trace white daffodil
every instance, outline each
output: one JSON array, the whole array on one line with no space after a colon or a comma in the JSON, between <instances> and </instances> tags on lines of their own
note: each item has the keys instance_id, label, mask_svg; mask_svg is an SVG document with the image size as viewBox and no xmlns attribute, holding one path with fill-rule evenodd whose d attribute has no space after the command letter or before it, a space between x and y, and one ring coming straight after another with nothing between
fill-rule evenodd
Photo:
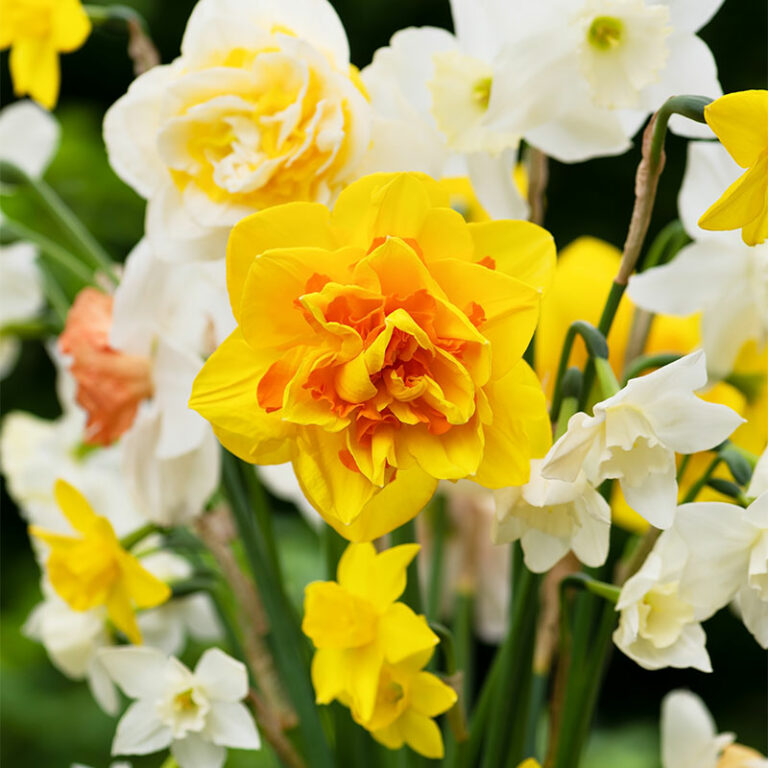
<instances>
[{"instance_id":1,"label":"white daffodil","mask_svg":"<svg viewBox=\"0 0 768 768\"><path fill-rule=\"evenodd\" d=\"M0 430L0 467L6 480L8 492L27 521L46 529L63 533L69 529L54 499L54 484L60 477L81 490L110 522L118 535L122 537L147 523L131 501L122 472L122 449L119 444L108 448L92 448L82 443L86 416L74 403L73 383L68 373L59 369L59 399L64 413L55 420L47 420L22 411L11 412L3 420Z\"/></svg>"},{"instance_id":2,"label":"white daffodil","mask_svg":"<svg viewBox=\"0 0 768 768\"><path fill-rule=\"evenodd\" d=\"M469 176L480 203L493 218L526 218L528 209L513 178L520 136L487 124L487 115L496 96L492 86L501 41L481 42L475 30L457 24L457 36L433 27L410 28L396 32L388 46L376 51L372 63L360 73L371 101L373 115L371 150L365 162L365 171L421 170L437 178L445 176ZM490 34L492 30L490 23L483 29ZM479 8L477 18L486 19Z\"/></svg>"},{"instance_id":3,"label":"white daffodil","mask_svg":"<svg viewBox=\"0 0 768 768\"><path fill-rule=\"evenodd\" d=\"M662 768L717 768L720 755L735 739L732 733L717 734L713 718L700 698L691 692L683 690L677 690L667 694L662 702L661 713L661 740Z\"/></svg>"},{"instance_id":4,"label":"white daffodil","mask_svg":"<svg viewBox=\"0 0 768 768\"><path fill-rule=\"evenodd\" d=\"M496 544L520 540L526 565L532 571L542 573L548 570L571 550L586 566L597 567L604 563L608 553L611 515L610 506L588 481L583 472L579 472L575 481L571 482L545 478L541 475L542 459L531 460L531 479L523 486L495 491L496 511L493 538Z\"/></svg>"},{"instance_id":5,"label":"white daffodil","mask_svg":"<svg viewBox=\"0 0 768 768\"><path fill-rule=\"evenodd\" d=\"M720 143L697 142L689 144L688 163L679 200L679 207L684 226L694 242L682 249L672 262L631 277L627 294L639 307L656 313L683 316L701 312L702 342L710 372L715 377L722 378L730 373L741 347L752 339L761 347L768 338L768 244L749 246L744 244L738 232L710 232L697 227L698 219L714 198L734 181L740 170Z\"/></svg>"},{"instance_id":6,"label":"white daffodil","mask_svg":"<svg viewBox=\"0 0 768 768\"><path fill-rule=\"evenodd\" d=\"M524 137L528 142L563 162L576 162L597 156L621 153L629 147L629 140L651 112L656 111L669 96L690 93L716 97L722 93L713 56L704 42L694 34L715 14L722 1L682 2L675 0L549 0L545 3L490 0L453 0L454 18L474 30L481 43L491 47L498 38L504 40L493 79L486 123ZM707 128L674 118L670 127L684 135L711 136ZM482 27L488 27L489 18L492 35L483 34Z\"/></svg>"},{"instance_id":7,"label":"white daffodil","mask_svg":"<svg viewBox=\"0 0 768 768\"><path fill-rule=\"evenodd\" d=\"M755 750L733 743L734 733L717 734L714 720L701 699L690 691L676 690L668 694L661 703L661 746L662 768L768 768L768 761Z\"/></svg>"},{"instance_id":8,"label":"white daffodil","mask_svg":"<svg viewBox=\"0 0 768 768\"><path fill-rule=\"evenodd\" d=\"M219 446L208 423L186 406L193 383L204 359L228 334L234 324L225 291L223 262L172 265L157 258L144 240L129 254L123 277L113 297L88 288L77 296L59 340L59 349L67 356L78 385L77 401L88 413L85 441L106 446L122 439L125 478L138 509L150 520L165 526L183 523L198 514L219 483Z\"/></svg>"},{"instance_id":9,"label":"white daffodil","mask_svg":"<svg viewBox=\"0 0 768 768\"><path fill-rule=\"evenodd\" d=\"M209 596L203 592L174 598L153 609L141 612L138 616L138 621L144 643L169 655L176 655L183 651L188 636L204 642L215 641L221 637L221 628ZM167 551L153 551L160 542L155 536L145 539L134 553L141 558L141 565L162 581L172 585L191 577L194 569L186 559Z\"/></svg>"},{"instance_id":10,"label":"white daffodil","mask_svg":"<svg viewBox=\"0 0 768 768\"><path fill-rule=\"evenodd\" d=\"M618 393L594 406L592 417L580 412L571 417L566 433L556 442L545 459L540 473L545 478L574 482L582 469L590 483L596 486L606 478L618 479L628 504L654 526L664 529L672 525L677 501L675 453L689 454L712 448L727 438L744 420L727 406L705 402L693 393L707 384L706 362L703 352L697 351L650 374L630 380Z\"/></svg>"},{"instance_id":11,"label":"white daffodil","mask_svg":"<svg viewBox=\"0 0 768 768\"><path fill-rule=\"evenodd\" d=\"M216 648L206 650L192 672L175 657L169 657L157 650L145 647L123 647L100 651L101 661L114 681L130 698L135 699L119 722L112 748L113 755L128 754L145 755L169 748L181 768L222 768L226 758L226 747L242 749L259 749L260 741L253 719L242 701L248 693L248 676L244 665Z\"/></svg>"},{"instance_id":12,"label":"white daffodil","mask_svg":"<svg viewBox=\"0 0 768 768\"><path fill-rule=\"evenodd\" d=\"M616 608L620 613L619 624L613 635L614 644L643 668L652 670L668 667L692 667L707 672L713 671L706 647L706 636L700 622L722 606L713 604L708 594L687 592L681 582L688 551L682 539L673 531L666 531L659 539L639 571L623 585Z\"/></svg>"},{"instance_id":13,"label":"white daffodil","mask_svg":"<svg viewBox=\"0 0 768 768\"><path fill-rule=\"evenodd\" d=\"M113 638L108 628L106 610L104 606L86 611L75 611L43 583L45 598L33 609L22 628L22 634L42 644L55 667L72 680L86 680L95 700L104 711L113 716L117 714L119 703L118 694L98 655L99 650L113 645Z\"/></svg>"},{"instance_id":14,"label":"white daffodil","mask_svg":"<svg viewBox=\"0 0 768 768\"><path fill-rule=\"evenodd\" d=\"M768 649L768 493L763 493L746 510L737 505L717 502L705 502L683 505L678 508L674 529L686 544L690 553L684 572L684 579L688 589L695 593L708 592L713 603L723 605L735 598L745 625L763 647Z\"/></svg>"},{"instance_id":15,"label":"white daffodil","mask_svg":"<svg viewBox=\"0 0 768 768\"><path fill-rule=\"evenodd\" d=\"M350 67L348 45L344 29L330 3L325 0L290 0L254 2L250 0L199 0L188 21L179 56L171 65L159 66L140 76L105 116L104 133L111 164L121 178L147 199L147 235L161 258L179 261L195 258L224 259L228 231L243 216L269 206L292 201L330 202L352 178L370 142L369 106Z\"/></svg>"},{"instance_id":16,"label":"white daffodil","mask_svg":"<svg viewBox=\"0 0 768 768\"><path fill-rule=\"evenodd\" d=\"M0 159L14 164L34 179L41 177L49 165L58 148L60 137L60 126L51 113L40 107L30 100L22 100L5 107L0 113Z\"/></svg>"},{"instance_id":17,"label":"white daffodil","mask_svg":"<svg viewBox=\"0 0 768 768\"><path fill-rule=\"evenodd\" d=\"M755 498L763 494L768 493L768 448L762 454L757 463L754 469L748 490L748 496Z\"/></svg>"},{"instance_id":18,"label":"white daffodil","mask_svg":"<svg viewBox=\"0 0 768 768\"><path fill-rule=\"evenodd\" d=\"M23 242L18 242L8 246L0 246L0 380L8 375L16 363L20 349L20 342L8 327L13 323L24 322L36 316L45 305L42 283L42 277L37 264L37 252L34 246Z\"/></svg>"}]
</instances>

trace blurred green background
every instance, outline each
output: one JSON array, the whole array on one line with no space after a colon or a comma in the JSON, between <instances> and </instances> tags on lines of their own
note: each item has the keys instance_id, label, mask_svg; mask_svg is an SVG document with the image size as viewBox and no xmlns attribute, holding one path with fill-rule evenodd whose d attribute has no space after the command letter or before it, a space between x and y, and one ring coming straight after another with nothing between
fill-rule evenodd
<instances>
[{"instance_id":1,"label":"blurred green background","mask_svg":"<svg viewBox=\"0 0 768 768\"><path fill-rule=\"evenodd\" d=\"M3 487L0 574L0 762L10 767L64 768L77 761L99 768L108 765L114 722L98 710L84 684L70 682L49 664L42 647L20 636L20 626L39 597L38 576L23 524ZM614 654L600 701L595 732L583 765L587 768L658 768L658 710L663 694L676 687L686 687L700 694L712 711L720 731L735 731L741 741L768 753L766 690L767 658L739 622L726 610L706 625L715 674L669 670L647 673L620 654ZM124 92L133 78L124 34L96 31L82 50L62 58L62 94L56 114L62 125L62 146L46 178L116 258L123 259L142 232L144 202L118 180L107 164L100 127L105 109ZM580 234L596 235L621 247L631 211L634 173L639 155L637 147L621 157L597 160L571 167L552 162L546 223L561 248ZM725 91L767 87L768 4L763 0L726 0L713 21L700 33L715 55ZM374 51L399 29L411 25L451 26L448 0L334 0L347 30L354 63L361 67L369 63ZM22 409L50 418L57 415L52 366L40 344L26 343L16 370L2 385L1 413ZM277 515L287 572L291 574L291 591L298 601L305 582L322 574L317 538L297 516L283 512ZM129 3L144 15L165 63L177 55L185 23L194 4L192 0L135 0ZM684 167L685 142L673 137L667 142L668 157L650 236L676 217L676 198ZM6 52L0 58L0 100L4 106L12 100ZM227 765L272 765L270 758L233 752ZM131 761L136 766L160 766L162 758L155 756Z\"/></svg>"}]
</instances>

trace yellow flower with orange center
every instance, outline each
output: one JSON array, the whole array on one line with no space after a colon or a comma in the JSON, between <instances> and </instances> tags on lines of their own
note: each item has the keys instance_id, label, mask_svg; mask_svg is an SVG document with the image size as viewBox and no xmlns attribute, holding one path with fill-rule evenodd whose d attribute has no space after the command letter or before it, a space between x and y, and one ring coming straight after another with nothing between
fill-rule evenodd
<instances>
[{"instance_id":1,"label":"yellow flower with orange center","mask_svg":"<svg viewBox=\"0 0 768 768\"><path fill-rule=\"evenodd\" d=\"M704 113L706 121L736 163L746 170L701 217L698 225L705 230L727 230L742 229L742 240L749 245L763 243L768 237L768 90L752 90L724 95L705 107Z\"/></svg>"},{"instance_id":2,"label":"yellow flower with orange center","mask_svg":"<svg viewBox=\"0 0 768 768\"><path fill-rule=\"evenodd\" d=\"M86 611L104 604L111 622L134 643L141 643L141 634L135 616L135 608L151 608L166 602L171 596L171 589L140 565L139 561L122 547L109 521L95 514L85 497L66 481L57 480L54 491L57 504L77 534L73 536L54 533L33 525L29 528L30 534L50 547L46 562L46 574L55 592L75 611Z\"/></svg>"},{"instance_id":3,"label":"yellow flower with orange center","mask_svg":"<svg viewBox=\"0 0 768 768\"><path fill-rule=\"evenodd\" d=\"M83 45L91 30L91 23L79 0L0 0L0 50L11 47L9 63L15 96L29 95L47 109L51 109L57 104L60 82L59 53L73 51Z\"/></svg>"},{"instance_id":4,"label":"yellow flower with orange center","mask_svg":"<svg viewBox=\"0 0 768 768\"><path fill-rule=\"evenodd\" d=\"M232 231L227 254L228 290L238 327L209 359L195 381L189 405L209 420L224 446L247 462L269 464L291 461L304 493L323 518L350 540L372 540L415 516L434 491L438 479L470 478L491 489L528 481L530 458L544 454L551 440L543 393L535 375L522 359L538 320L540 293L550 280L555 248L550 234L530 223L508 221L468 224L448 206L448 197L432 179L419 174L380 174L363 178L342 192L332 212L320 204L294 203L264 211L242 220Z\"/></svg>"}]
</instances>

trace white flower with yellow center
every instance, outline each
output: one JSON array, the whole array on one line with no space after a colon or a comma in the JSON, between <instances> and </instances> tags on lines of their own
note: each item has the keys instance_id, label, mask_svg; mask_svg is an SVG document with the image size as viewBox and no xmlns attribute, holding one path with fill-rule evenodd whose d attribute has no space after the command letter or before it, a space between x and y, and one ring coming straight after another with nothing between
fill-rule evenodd
<instances>
[{"instance_id":1,"label":"white flower with yellow center","mask_svg":"<svg viewBox=\"0 0 768 768\"><path fill-rule=\"evenodd\" d=\"M200 0L188 21L180 56L170 65L158 67L139 77L106 115L104 130L110 161L118 174L148 200L147 235L160 257L171 259L224 258L228 230L245 215L270 206L293 201L331 202L344 185L352 180L369 143L369 108L350 63L346 36L338 18L327 0Z\"/></svg>"},{"instance_id":2,"label":"white flower with yellow center","mask_svg":"<svg viewBox=\"0 0 768 768\"><path fill-rule=\"evenodd\" d=\"M721 94L715 62L709 49L695 34L715 13L723 0L688 2L681 0L549 0L545 4L518 0L502 4L496 0L453 0L454 18L462 20L491 46L504 30L503 45L496 59L491 100L485 120L488 125L522 136L529 143L563 162L576 162L597 156L615 154L625 151L638 128L669 96L690 93L716 97ZM688 136L712 136L707 127L673 117L671 128ZM490 18L493 34L478 32Z\"/></svg>"},{"instance_id":3,"label":"white flower with yellow center","mask_svg":"<svg viewBox=\"0 0 768 768\"><path fill-rule=\"evenodd\" d=\"M99 655L102 663L116 684L131 698L136 699L120 720L112 747L112 754L149 754L170 747L172 755L181 768L222 768L226 758L226 747L241 749L259 749L260 741L253 719L242 702L248 691L247 671L244 665L216 648L206 650L193 672L174 657L168 657L158 650L146 647L122 647L102 650Z\"/></svg>"},{"instance_id":4,"label":"white flower with yellow center","mask_svg":"<svg viewBox=\"0 0 768 768\"><path fill-rule=\"evenodd\" d=\"M667 667L692 667L706 672L713 671L706 648L706 636L700 622L712 614L718 606L713 604L706 593L693 596L681 586L681 577L689 550L675 532L670 531L663 534L639 571L626 582L621 591L616 608L620 613L619 624L613 635L614 642L620 650L644 668L652 670Z\"/></svg>"}]
</instances>

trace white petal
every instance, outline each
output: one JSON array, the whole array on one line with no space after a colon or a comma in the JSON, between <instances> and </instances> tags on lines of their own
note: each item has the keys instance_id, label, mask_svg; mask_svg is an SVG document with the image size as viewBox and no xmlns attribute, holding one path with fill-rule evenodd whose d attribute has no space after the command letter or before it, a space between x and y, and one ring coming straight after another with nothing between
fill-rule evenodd
<instances>
[{"instance_id":1,"label":"white petal","mask_svg":"<svg viewBox=\"0 0 768 768\"><path fill-rule=\"evenodd\" d=\"M703 351L698 350L647 375L631 379L620 392L597 406L596 409L601 410L615 402L629 402L641 407L647 417L647 411L663 395L673 392L695 391L703 388L707 382L706 360Z\"/></svg>"},{"instance_id":2,"label":"white petal","mask_svg":"<svg viewBox=\"0 0 768 768\"><path fill-rule=\"evenodd\" d=\"M104 136L110 164L121 179L131 186L143 197L150 198L164 182L170 183L167 171L160 157L157 146L157 135L160 127L163 98L168 86L175 76L177 65L155 66L135 80L124 95L106 112L104 123Z\"/></svg>"},{"instance_id":3,"label":"white petal","mask_svg":"<svg viewBox=\"0 0 768 768\"><path fill-rule=\"evenodd\" d=\"M299 510L307 522L314 528L319 529L322 524L322 519L319 514L308 501L301 490L291 463L276 465L267 465L255 467L262 482L271 493L294 504Z\"/></svg>"},{"instance_id":4,"label":"white petal","mask_svg":"<svg viewBox=\"0 0 768 768\"><path fill-rule=\"evenodd\" d=\"M669 37L667 42L669 54L665 68L658 83L653 84L643 91L643 105L650 111L656 111L670 96L682 94L693 94L705 96L715 99L723 93L717 77L717 67L713 56L707 45L698 37L688 34L674 34ZM712 138L712 131L707 125L674 115L670 122L670 127L675 133L692 138Z\"/></svg>"},{"instance_id":5,"label":"white petal","mask_svg":"<svg viewBox=\"0 0 768 768\"><path fill-rule=\"evenodd\" d=\"M0 112L0 159L13 163L34 178L42 176L59 146L60 134L59 124L49 112L28 100L22 100L9 105Z\"/></svg>"},{"instance_id":6,"label":"white petal","mask_svg":"<svg viewBox=\"0 0 768 768\"><path fill-rule=\"evenodd\" d=\"M533 528L529 528L522 536L521 541L526 566L534 573L545 573L569 552L570 546L568 539L552 536Z\"/></svg>"},{"instance_id":7,"label":"white petal","mask_svg":"<svg viewBox=\"0 0 768 768\"><path fill-rule=\"evenodd\" d=\"M120 700L116 686L113 683L103 666L97 658L92 658L87 675L87 680L88 686L96 702L104 712L113 717L117 715L120 705Z\"/></svg>"},{"instance_id":8,"label":"white petal","mask_svg":"<svg viewBox=\"0 0 768 768\"><path fill-rule=\"evenodd\" d=\"M670 20L676 31L687 32L695 32L705 26L718 11L724 0L652 0L652 2L662 2L670 7Z\"/></svg>"},{"instance_id":9,"label":"white petal","mask_svg":"<svg viewBox=\"0 0 768 768\"><path fill-rule=\"evenodd\" d=\"M98 653L99 659L110 676L130 698L151 698L157 696L163 688L168 657L155 648L131 646L117 648L103 648Z\"/></svg>"},{"instance_id":10,"label":"white petal","mask_svg":"<svg viewBox=\"0 0 768 768\"><path fill-rule=\"evenodd\" d=\"M246 668L243 664L217 648L212 648L205 651L197 665L194 674L206 691L207 695L212 699L228 702L234 702L242 700L246 696L248 689L248 677Z\"/></svg>"},{"instance_id":11,"label":"white petal","mask_svg":"<svg viewBox=\"0 0 768 768\"><path fill-rule=\"evenodd\" d=\"M595 490L590 488L588 493L574 503L575 508L579 511L579 524L574 533L571 540L571 547L574 553L582 563L591 567L598 567L604 563L608 554L610 539L610 507L605 499Z\"/></svg>"},{"instance_id":12,"label":"white petal","mask_svg":"<svg viewBox=\"0 0 768 768\"><path fill-rule=\"evenodd\" d=\"M528 219L528 204L522 197L513 177L513 173L517 160L517 152L509 150L498 156L481 153L474 153L467 155L466 159L473 188L481 204L493 219Z\"/></svg>"},{"instance_id":13,"label":"white petal","mask_svg":"<svg viewBox=\"0 0 768 768\"><path fill-rule=\"evenodd\" d=\"M118 724L112 747L112 755L129 754L143 755L158 751L170 745L172 737L171 729L160 721L155 701L136 701L128 708Z\"/></svg>"},{"instance_id":14,"label":"white petal","mask_svg":"<svg viewBox=\"0 0 768 768\"><path fill-rule=\"evenodd\" d=\"M629 506L655 527L663 530L670 527L674 521L677 499L676 469L674 458L670 453L670 460L666 471L649 473L643 482L635 486L631 486L625 481L620 480L622 490Z\"/></svg>"},{"instance_id":15,"label":"white petal","mask_svg":"<svg viewBox=\"0 0 768 768\"><path fill-rule=\"evenodd\" d=\"M667 695L662 702L661 727L661 748L663 768L716 768L718 753L715 724L711 715L700 698L691 692L678 690Z\"/></svg>"},{"instance_id":16,"label":"white petal","mask_svg":"<svg viewBox=\"0 0 768 768\"><path fill-rule=\"evenodd\" d=\"M604 418L591 417L584 413L578 413L570 418L567 430L550 450L545 458L541 468L541 475L545 478L557 479L569 482L575 481L582 469L587 455L592 448L599 435Z\"/></svg>"},{"instance_id":17,"label":"white petal","mask_svg":"<svg viewBox=\"0 0 768 768\"><path fill-rule=\"evenodd\" d=\"M678 206L682 222L689 235L697 241L704 238L715 239L727 244L741 243L740 233L726 232L709 232L698 227L698 220L703 214L743 172L730 156L726 149L718 142L702 142L688 143L687 164L678 199Z\"/></svg>"},{"instance_id":18,"label":"white petal","mask_svg":"<svg viewBox=\"0 0 768 768\"><path fill-rule=\"evenodd\" d=\"M763 648L768 650L768 603L762 597L758 590L744 585L737 596L737 603L745 626Z\"/></svg>"},{"instance_id":19,"label":"white petal","mask_svg":"<svg viewBox=\"0 0 768 768\"><path fill-rule=\"evenodd\" d=\"M239 703L218 701L214 703L207 717L206 732L214 743L223 746L241 749L260 749L260 738L253 719L245 705Z\"/></svg>"},{"instance_id":20,"label":"white petal","mask_svg":"<svg viewBox=\"0 0 768 768\"><path fill-rule=\"evenodd\" d=\"M761 456L754 470L748 491L748 495L752 497L757 497L768 492L768 447Z\"/></svg>"},{"instance_id":21,"label":"white petal","mask_svg":"<svg viewBox=\"0 0 768 768\"><path fill-rule=\"evenodd\" d=\"M212 743L194 734L190 734L182 740L175 740L171 745L171 753L181 768L222 768L226 759L226 748Z\"/></svg>"}]
</instances>

